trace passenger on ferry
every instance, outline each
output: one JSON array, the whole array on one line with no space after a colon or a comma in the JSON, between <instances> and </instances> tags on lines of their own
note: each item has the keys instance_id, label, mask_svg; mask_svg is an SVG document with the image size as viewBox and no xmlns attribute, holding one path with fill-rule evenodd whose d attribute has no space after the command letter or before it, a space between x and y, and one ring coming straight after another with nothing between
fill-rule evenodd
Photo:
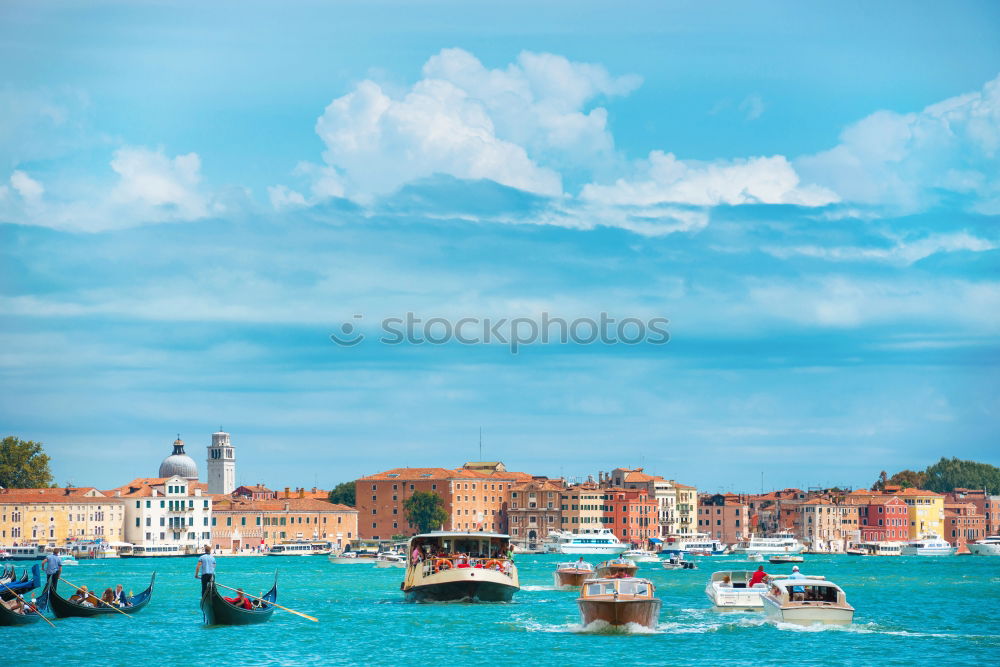
<instances>
[{"instance_id":1,"label":"passenger on ferry","mask_svg":"<svg viewBox=\"0 0 1000 667\"><path fill-rule=\"evenodd\" d=\"M422 554L419 546L415 546L411 554L411 562L415 565L421 563L423 559L423 555Z\"/></svg>"},{"instance_id":2,"label":"passenger on ferry","mask_svg":"<svg viewBox=\"0 0 1000 667\"><path fill-rule=\"evenodd\" d=\"M759 566L757 570L753 574L751 578L748 583L748 586L751 587L759 583L766 583L768 575L764 570L764 566Z\"/></svg>"}]
</instances>

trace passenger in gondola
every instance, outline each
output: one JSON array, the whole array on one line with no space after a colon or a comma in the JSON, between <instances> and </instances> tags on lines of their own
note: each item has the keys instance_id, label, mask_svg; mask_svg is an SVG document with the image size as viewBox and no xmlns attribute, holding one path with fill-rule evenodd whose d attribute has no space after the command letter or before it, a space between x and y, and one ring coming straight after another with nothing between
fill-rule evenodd
<instances>
[{"instance_id":1,"label":"passenger in gondola","mask_svg":"<svg viewBox=\"0 0 1000 667\"><path fill-rule=\"evenodd\" d=\"M9 601L0 601L6 608L15 613L24 615L25 611L24 603L20 597L16 597Z\"/></svg>"},{"instance_id":2,"label":"passenger in gondola","mask_svg":"<svg viewBox=\"0 0 1000 667\"><path fill-rule=\"evenodd\" d=\"M222 598L227 602L241 608L248 610L252 610L253 606L249 598L245 596L244 592L241 588L237 590L237 596L233 598Z\"/></svg>"},{"instance_id":3,"label":"passenger in gondola","mask_svg":"<svg viewBox=\"0 0 1000 667\"><path fill-rule=\"evenodd\" d=\"M86 586L81 586L69 599L69 601L81 606L88 607L94 607L95 605L94 598Z\"/></svg>"},{"instance_id":4,"label":"passenger in gondola","mask_svg":"<svg viewBox=\"0 0 1000 667\"><path fill-rule=\"evenodd\" d=\"M112 605L115 601L114 591L110 587L106 588L101 597L101 601L108 605Z\"/></svg>"},{"instance_id":5,"label":"passenger in gondola","mask_svg":"<svg viewBox=\"0 0 1000 667\"><path fill-rule=\"evenodd\" d=\"M114 602L117 606L122 607L126 607L131 606L131 603L128 596L127 597L125 593L121 584L118 584L115 589L114 594Z\"/></svg>"}]
</instances>

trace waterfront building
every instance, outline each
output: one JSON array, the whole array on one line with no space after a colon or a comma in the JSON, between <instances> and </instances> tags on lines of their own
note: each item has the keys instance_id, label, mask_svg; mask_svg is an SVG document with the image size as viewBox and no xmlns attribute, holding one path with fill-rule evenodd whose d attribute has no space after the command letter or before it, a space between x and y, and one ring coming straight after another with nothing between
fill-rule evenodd
<instances>
[{"instance_id":1,"label":"waterfront building","mask_svg":"<svg viewBox=\"0 0 1000 667\"><path fill-rule=\"evenodd\" d=\"M750 522L757 534L766 535L782 532L794 532L798 504L808 499L808 494L800 489L794 488L787 488L757 495L750 495L747 499L747 504L751 514Z\"/></svg>"},{"instance_id":2,"label":"waterfront building","mask_svg":"<svg viewBox=\"0 0 1000 667\"><path fill-rule=\"evenodd\" d=\"M285 541L297 540L329 541L337 550L341 550L358 538L358 510L347 506L309 498L262 499L256 500L244 497L221 496L215 497L212 506L211 531L211 544L217 549L238 551L245 548L254 549L262 545L269 546Z\"/></svg>"},{"instance_id":3,"label":"waterfront building","mask_svg":"<svg viewBox=\"0 0 1000 667\"><path fill-rule=\"evenodd\" d=\"M697 512L697 530L725 544L735 544L749 537L750 515L749 507L734 494L716 494L711 496L705 495L700 497Z\"/></svg>"},{"instance_id":4,"label":"waterfront building","mask_svg":"<svg viewBox=\"0 0 1000 667\"><path fill-rule=\"evenodd\" d=\"M909 539L909 507L898 497L858 489L845 497L845 503L856 506L858 510L858 525L861 541L868 542L891 541L905 541Z\"/></svg>"},{"instance_id":5,"label":"waterfront building","mask_svg":"<svg viewBox=\"0 0 1000 667\"><path fill-rule=\"evenodd\" d=\"M507 471L500 462L472 462L458 469L432 468L398 468L360 478L356 481L356 502L359 515L358 531L362 539L387 539L415 534L416 527L409 524L405 516L404 502L416 491L433 492L441 497L448 517L442 528L446 530L462 530L504 532L508 530L506 515L510 492L514 484L531 480L532 476L525 473Z\"/></svg>"},{"instance_id":6,"label":"waterfront building","mask_svg":"<svg viewBox=\"0 0 1000 667\"><path fill-rule=\"evenodd\" d=\"M697 533L698 494L696 487L679 483L673 480L668 480L671 485L671 490L674 495L673 505L675 514L668 525L669 536L689 536Z\"/></svg>"},{"instance_id":7,"label":"waterfront building","mask_svg":"<svg viewBox=\"0 0 1000 667\"><path fill-rule=\"evenodd\" d=\"M986 531L986 521L984 515L980 513L975 503L970 502L966 503L944 503L944 524L945 528L942 537L953 546L961 548L969 543L982 539L991 534Z\"/></svg>"},{"instance_id":8,"label":"waterfront building","mask_svg":"<svg viewBox=\"0 0 1000 667\"><path fill-rule=\"evenodd\" d=\"M124 515L124 505L121 500L104 496L91 486L80 493L67 489L3 489L0 493L0 544L35 544L53 546L63 546L71 542L96 540L113 541L123 541Z\"/></svg>"},{"instance_id":9,"label":"waterfront building","mask_svg":"<svg viewBox=\"0 0 1000 667\"><path fill-rule=\"evenodd\" d=\"M672 480L667 480L662 477L645 473L643 468L630 469L622 468L616 468L609 473L610 486L628 489L645 489L648 495L656 501L658 509L658 537L662 538L678 533L680 526L677 515L677 501L678 489Z\"/></svg>"},{"instance_id":10,"label":"waterfront building","mask_svg":"<svg viewBox=\"0 0 1000 667\"><path fill-rule=\"evenodd\" d=\"M207 490L209 494L222 495L232 493L236 486L236 464L235 449L231 443L230 434L221 430L213 433L211 437L212 441L208 447L207 470Z\"/></svg>"},{"instance_id":11,"label":"waterfront building","mask_svg":"<svg viewBox=\"0 0 1000 667\"><path fill-rule=\"evenodd\" d=\"M990 495L983 489L976 489L956 488L953 492L946 494L946 503L971 503L975 505L979 514L984 517L984 527L988 535L995 535L1000 534L1000 495Z\"/></svg>"},{"instance_id":12,"label":"waterfront building","mask_svg":"<svg viewBox=\"0 0 1000 667\"><path fill-rule=\"evenodd\" d=\"M561 496L565 485L563 479L555 480L544 478L537 478L530 481L514 484L510 492L510 499L507 511L510 539L515 545L532 550L538 549L551 530L561 530L562 521Z\"/></svg>"},{"instance_id":13,"label":"waterfront building","mask_svg":"<svg viewBox=\"0 0 1000 667\"><path fill-rule=\"evenodd\" d=\"M644 548L649 547L653 538L659 539L658 507L654 499L643 489L602 488L604 511L604 527L611 529L622 542Z\"/></svg>"},{"instance_id":14,"label":"waterfront building","mask_svg":"<svg viewBox=\"0 0 1000 667\"><path fill-rule=\"evenodd\" d=\"M123 486L105 493L124 500L125 512L125 541L142 547L163 546L178 546L181 553L193 553L210 541L211 499L204 492L204 485L185 475L175 474L165 478L138 478Z\"/></svg>"},{"instance_id":15,"label":"waterfront building","mask_svg":"<svg viewBox=\"0 0 1000 667\"><path fill-rule=\"evenodd\" d=\"M572 533L597 533L604 527L604 492L595 482L591 481L585 483L574 485L563 490L560 497L560 530Z\"/></svg>"},{"instance_id":16,"label":"waterfront building","mask_svg":"<svg viewBox=\"0 0 1000 667\"><path fill-rule=\"evenodd\" d=\"M795 536L812 550L838 552L843 552L851 544L860 541L859 511L857 505L824 497L814 497L798 505L798 515Z\"/></svg>"},{"instance_id":17,"label":"waterfront building","mask_svg":"<svg viewBox=\"0 0 1000 667\"><path fill-rule=\"evenodd\" d=\"M909 508L909 539L918 539L926 534L944 536L944 495L931 491L888 485L885 489L885 494L897 496L902 499Z\"/></svg>"}]
</instances>

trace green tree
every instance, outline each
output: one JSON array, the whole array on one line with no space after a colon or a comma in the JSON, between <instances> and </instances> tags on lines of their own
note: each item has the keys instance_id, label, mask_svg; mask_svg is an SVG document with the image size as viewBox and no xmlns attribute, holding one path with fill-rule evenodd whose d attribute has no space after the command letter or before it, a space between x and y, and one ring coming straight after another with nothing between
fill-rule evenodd
<instances>
[{"instance_id":1,"label":"green tree","mask_svg":"<svg viewBox=\"0 0 1000 667\"><path fill-rule=\"evenodd\" d=\"M339 484L332 489L329 494L328 499L331 503L347 505L353 507L356 505L356 483L352 481Z\"/></svg>"},{"instance_id":2,"label":"green tree","mask_svg":"<svg viewBox=\"0 0 1000 667\"><path fill-rule=\"evenodd\" d=\"M44 452L41 442L25 441L13 436L6 436L0 443L0 486L7 488L39 488L52 486L53 480L49 465L50 459Z\"/></svg>"},{"instance_id":3,"label":"green tree","mask_svg":"<svg viewBox=\"0 0 1000 667\"><path fill-rule=\"evenodd\" d=\"M906 488L914 488L919 489L924 488L927 481L927 477L926 472L909 470L908 469L895 473L888 481L888 485L897 485Z\"/></svg>"},{"instance_id":4,"label":"green tree","mask_svg":"<svg viewBox=\"0 0 1000 667\"><path fill-rule=\"evenodd\" d=\"M938 462L928 467L925 472L926 477L925 488L941 493L951 492L956 488L984 489L991 494L1000 494L1000 468L989 464L972 461L961 460L954 458L949 459L942 457Z\"/></svg>"},{"instance_id":5,"label":"green tree","mask_svg":"<svg viewBox=\"0 0 1000 667\"><path fill-rule=\"evenodd\" d=\"M404 512L409 523L417 527L420 533L424 533L439 527L448 519L448 515L444 508L444 502L441 496L433 492L415 491L404 503Z\"/></svg>"}]
</instances>

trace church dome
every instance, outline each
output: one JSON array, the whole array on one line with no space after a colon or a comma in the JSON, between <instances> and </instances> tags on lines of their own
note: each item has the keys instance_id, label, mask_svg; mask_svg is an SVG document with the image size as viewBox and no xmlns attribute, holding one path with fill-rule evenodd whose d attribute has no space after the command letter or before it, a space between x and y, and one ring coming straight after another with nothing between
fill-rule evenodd
<instances>
[{"instance_id":1,"label":"church dome","mask_svg":"<svg viewBox=\"0 0 1000 667\"><path fill-rule=\"evenodd\" d=\"M187 479L196 481L198 478L198 470L195 461L185 453L183 441L179 437L173 444L173 451L171 455L164 459L159 468L159 477L164 478L178 475Z\"/></svg>"}]
</instances>

